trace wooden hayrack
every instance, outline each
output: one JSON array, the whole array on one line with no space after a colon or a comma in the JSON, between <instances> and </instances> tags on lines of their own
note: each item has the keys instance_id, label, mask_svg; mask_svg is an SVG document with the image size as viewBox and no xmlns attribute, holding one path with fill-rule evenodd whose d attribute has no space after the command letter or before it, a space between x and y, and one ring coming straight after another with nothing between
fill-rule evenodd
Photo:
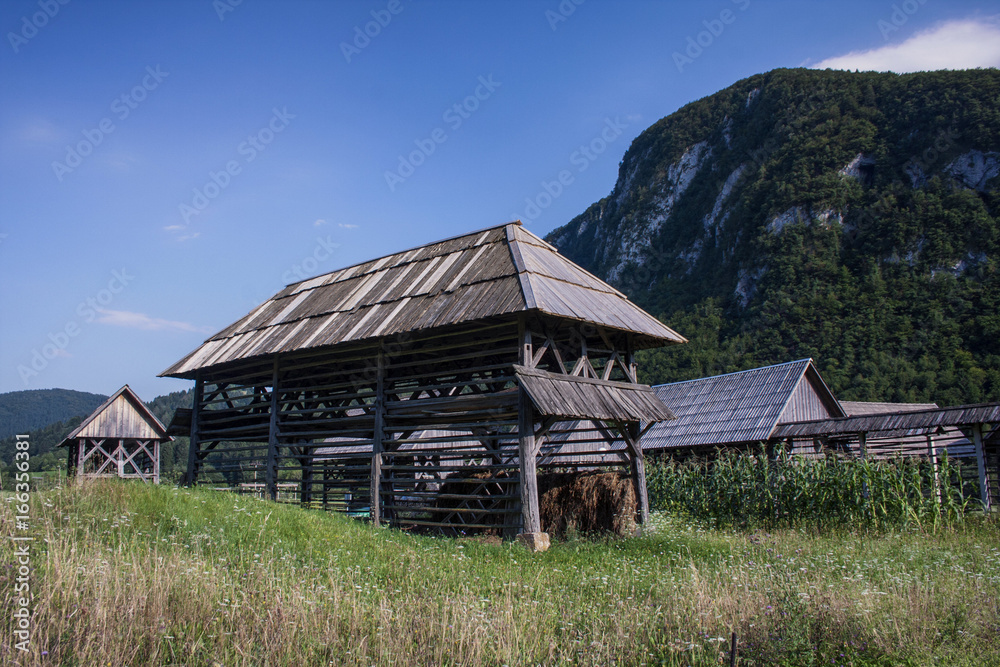
<instances>
[{"instance_id":1,"label":"wooden hayrack","mask_svg":"<svg viewBox=\"0 0 1000 667\"><path fill-rule=\"evenodd\" d=\"M647 514L640 422L653 423L674 417L648 386L637 383L635 350L684 342L683 338L629 302L621 293L562 257L545 242L512 223L402 252L291 285L163 373L195 380L195 407L175 418L176 429L192 438L186 483L223 481L235 487L262 471L269 497L276 498L279 481L297 480L302 503L369 517L373 522L457 532L494 529L508 535L539 532L537 468L573 469L575 460L556 456L546 442L571 440L574 432L602 434L575 442L575 454L604 454L615 440L628 444L623 456L586 459L588 467L606 465L631 475L636 485L641 523Z\"/></svg>"}]
</instances>

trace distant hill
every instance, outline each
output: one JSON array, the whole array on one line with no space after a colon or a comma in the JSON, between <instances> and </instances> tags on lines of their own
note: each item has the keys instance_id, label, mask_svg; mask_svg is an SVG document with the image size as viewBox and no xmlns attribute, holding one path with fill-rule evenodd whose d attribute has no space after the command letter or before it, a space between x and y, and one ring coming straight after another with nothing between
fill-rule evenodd
<instances>
[{"instance_id":1,"label":"distant hill","mask_svg":"<svg viewBox=\"0 0 1000 667\"><path fill-rule=\"evenodd\" d=\"M5 438L12 435L46 427L57 422L65 421L73 417L89 415L109 397L104 395L65 389L44 389L19 391L0 394L0 438Z\"/></svg>"},{"instance_id":2,"label":"distant hill","mask_svg":"<svg viewBox=\"0 0 1000 667\"><path fill-rule=\"evenodd\" d=\"M1000 73L994 69L904 74L786 69L756 75L682 108L652 125L635 139L621 161L618 179L610 194L546 237L564 255L608 281L692 342L643 354L644 381L655 383L683 380L812 356L838 397L846 400L969 403L1000 400Z\"/></svg>"}]
</instances>

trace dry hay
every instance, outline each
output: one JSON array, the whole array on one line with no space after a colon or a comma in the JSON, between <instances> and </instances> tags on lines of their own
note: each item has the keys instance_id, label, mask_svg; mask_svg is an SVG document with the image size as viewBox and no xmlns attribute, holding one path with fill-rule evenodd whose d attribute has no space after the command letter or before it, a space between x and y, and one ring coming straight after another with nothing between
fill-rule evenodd
<instances>
[{"instance_id":1,"label":"dry hay","mask_svg":"<svg viewBox=\"0 0 1000 667\"><path fill-rule=\"evenodd\" d=\"M590 534L609 533L620 536L633 535L636 528L637 499L631 479L625 474L602 472L585 472L581 473L548 473L538 475L539 506L542 531L555 536L565 536L569 533ZM482 472L465 475L465 479L474 481L443 481L440 490L441 495L459 494L464 495L483 494L483 500L489 503L489 496L502 494L513 487L498 483L488 484L491 479L507 477L505 471L498 474ZM497 528L465 528L461 532L468 535L481 534L499 534L506 516L500 514L483 514L476 517L476 523L493 525ZM468 500L438 497L436 501L435 521L444 520L455 507L468 506Z\"/></svg>"},{"instance_id":2,"label":"dry hay","mask_svg":"<svg viewBox=\"0 0 1000 667\"><path fill-rule=\"evenodd\" d=\"M538 476L541 529L551 534L563 536L574 531L585 534L610 533L620 536L633 535L636 527L635 517L637 509L637 502L633 484L629 477L617 473L588 472L584 473L552 473Z\"/></svg>"}]
</instances>

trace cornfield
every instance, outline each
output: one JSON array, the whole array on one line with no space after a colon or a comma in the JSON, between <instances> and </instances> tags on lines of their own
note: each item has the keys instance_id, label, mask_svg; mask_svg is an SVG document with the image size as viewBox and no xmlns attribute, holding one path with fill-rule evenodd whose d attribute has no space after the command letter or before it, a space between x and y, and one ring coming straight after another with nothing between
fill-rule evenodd
<instances>
[{"instance_id":1,"label":"cornfield","mask_svg":"<svg viewBox=\"0 0 1000 667\"><path fill-rule=\"evenodd\" d=\"M782 453L773 459L761 454L721 451L711 459L692 459L682 462L667 459L650 463L646 474L651 508L678 512L725 527L769 528L809 526L886 529L913 525L924 526L955 522L965 513L970 499L963 495L960 463L942 456L938 463L937 480L931 463L912 457L881 460L851 458L830 454L824 458L812 459Z\"/></svg>"}]
</instances>

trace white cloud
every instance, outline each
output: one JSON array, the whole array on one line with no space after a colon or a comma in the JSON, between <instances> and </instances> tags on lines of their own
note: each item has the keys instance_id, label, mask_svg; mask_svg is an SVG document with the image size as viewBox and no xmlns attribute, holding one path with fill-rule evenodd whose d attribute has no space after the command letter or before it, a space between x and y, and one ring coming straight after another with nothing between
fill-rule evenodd
<instances>
[{"instance_id":1,"label":"white cloud","mask_svg":"<svg viewBox=\"0 0 1000 667\"><path fill-rule=\"evenodd\" d=\"M151 317L145 314L126 311L97 308L99 316L97 321L102 324L147 330L169 330L202 333L211 333L211 329L196 326L186 322L174 321Z\"/></svg>"},{"instance_id":2,"label":"white cloud","mask_svg":"<svg viewBox=\"0 0 1000 667\"><path fill-rule=\"evenodd\" d=\"M1000 67L1000 26L995 19L969 19L949 21L928 30L916 34L901 43L864 51L857 51L826 59L811 66L815 69L834 69L872 71L889 71L901 73L947 69L968 69L980 67Z\"/></svg>"},{"instance_id":3,"label":"white cloud","mask_svg":"<svg viewBox=\"0 0 1000 667\"><path fill-rule=\"evenodd\" d=\"M318 227L326 224L326 220L322 219L318 219L312 224L317 227Z\"/></svg>"},{"instance_id":4,"label":"white cloud","mask_svg":"<svg viewBox=\"0 0 1000 667\"><path fill-rule=\"evenodd\" d=\"M186 229L186 225L172 224L174 225L169 225L162 228L166 231L171 231L171 232L184 230Z\"/></svg>"},{"instance_id":5,"label":"white cloud","mask_svg":"<svg viewBox=\"0 0 1000 667\"><path fill-rule=\"evenodd\" d=\"M45 119L37 118L29 121L20 129L20 136L22 140L33 143L41 143L50 144L59 142L62 135L61 131L53 124Z\"/></svg>"},{"instance_id":6,"label":"white cloud","mask_svg":"<svg viewBox=\"0 0 1000 667\"><path fill-rule=\"evenodd\" d=\"M354 224L338 223L338 227L340 228L347 229L355 229L359 227L358 225Z\"/></svg>"}]
</instances>

